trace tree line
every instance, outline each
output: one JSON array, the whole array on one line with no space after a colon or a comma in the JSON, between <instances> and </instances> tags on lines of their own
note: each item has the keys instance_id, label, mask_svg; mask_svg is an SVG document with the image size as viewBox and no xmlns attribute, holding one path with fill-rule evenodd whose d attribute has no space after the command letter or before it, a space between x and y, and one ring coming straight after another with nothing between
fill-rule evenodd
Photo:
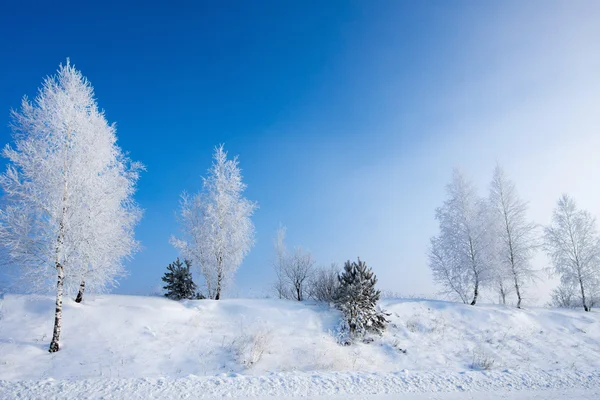
<instances>
[{"instance_id":1,"label":"tree line","mask_svg":"<svg viewBox=\"0 0 600 400\"><path fill-rule=\"evenodd\" d=\"M133 198L139 175L145 169L141 163L130 160L117 144L116 129L99 109L91 83L67 60L54 75L46 78L33 101L24 96L20 110L11 112L11 126L14 144L5 146L3 154L8 160L6 171L0 175L0 186L5 194L0 211L0 243L5 264L16 268L24 290L30 292L44 292L53 286L56 294L53 334L48 351L55 352L60 349L63 295L75 295L75 302L82 302L86 288L100 292L113 285L124 272L124 262L132 257L141 247L134 237L134 229L143 213ZM202 190L193 195L181 194L179 215L180 235L171 237L170 242L184 258L183 264L179 259L170 265L163 279L167 296L175 299L204 298L219 300L225 287L254 244L254 227L251 218L258 205L242 196L245 189L237 157L230 160L222 145L215 148L212 165L203 181ZM376 278L363 262L347 263L344 272L320 271L330 280L322 281L312 275L314 262L311 255L299 248L289 256L281 246L281 268L290 286L282 287L281 297L303 300L308 296L340 305L349 337L380 331L385 318L375 307L380 293L374 289ZM200 271L204 285L202 294L190 277L192 264ZM309 279L315 289L307 290Z\"/></svg>"},{"instance_id":2,"label":"tree line","mask_svg":"<svg viewBox=\"0 0 600 400\"><path fill-rule=\"evenodd\" d=\"M114 284L124 273L124 262L132 257L141 247L134 237L134 229L141 218L142 211L133 199L140 172L144 170L142 163L131 161L117 144L115 124L109 124L103 112L99 109L91 83L67 60L66 65L61 64L56 74L46 78L33 101L24 96L20 110L11 112L11 126L14 144L5 146L3 154L8 160L6 171L0 175L0 186L5 194L0 212L0 241L4 263L16 269L21 289L27 292L45 292L54 286L56 295L53 333L49 351L58 352L62 327L63 295L75 295L75 302L82 302L86 288L100 293ZM219 299L224 285L233 274L254 243L254 228L250 218L257 205L241 196L245 188L236 157L229 160L222 145L216 147L212 166L203 182L203 191L193 196L182 193L179 218L183 236L171 238L171 243L200 268L204 276L209 298Z\"/></svg>"},{"instance_id":3,"label":"tree line","mask_svg":"<svg viewBox=\"0 0 600 400\"><path fill-rule=\"evenodd\" d=\"M81 303L87 290L102 292L124 274L124 265L140 248L133 231L143 214L133 197L143 165L130 159L117 144L116 129L99 109L91 83L67 60L54 75L45 79L34 100L23 99L20 110L11 112L12 145L7 145L2 152L8 163L0 181L4 196L0 214L0 243L5 263L16 268L26 291L39 292L54 288L56 295L53 333L49 351L58 351L62 325L63 295L72 295ZM480 197L472 184L457 170L447 188L447 200L435 211L441 232L431 240L429 259L434 278L447 293L466 303L476 304L482 288L495 288L504 301L514 292L520 308L529 284L538 276L530 263L535 253L541 247L548 253L562 285L552 294L557 304L570 305L577 301L587 312L598 302L600 282L600 243L594 218L588 212L578 209L574 201L565 195L559 201L551 223L540 235L538 226L527 219L527 203L520 199L514 186L499 166L494 173L488 198ZM178 216L180 233L169 240L185 260L173 262L164 278L167 294L183 292L178 298L205 298L218 300L256 240L252 218L258 204L244 197L245 186L237 157L230 158L221 144L215 148L212 162L198 194L181 194ZM344 329L352 337L357 332L380 331L385 323L385 313L375 307L380 293L375 289L376 277L363 261L347 262L341 272L335 264L317 268L310 252L298 246L289 251L285 243L286 228L279 227L274 241L275 255L273 266L276 278L273 289L279 298L302 301L308 298L335 304L344 316ZM192 265L201 273L203 286L200 292L191 278Z\"/></svg>"},{"instance_id":4,"label":"tree line","mask_svg":"<svg viewBox=\"0 0 600 400\"><path fill-rule=\"evenodd\" d=\"M530 284L540 277L541 272L533 268L532 261L537 251L542 250L548 255L552 265L545 272L559 277L561 285L552 292L553 303L558 306L581 306L588 312L600 300L600 242L595 219L589 212L579 209L573 199L564 193L560 198L553 212L551 224L545 227L537 224L527 218L528 203L521 199L513 182L506 175L501 166L495 166L487 197L480 196L475 187L459 170L454 170L451 181L446 187L446 200L435 212L435 217L439 224L439 234L431 239L429 250L429 263L434 279L442 288L443 293L467 304L475 305L483 288L488 288L498 293L502 303L506 304L507 296L515 295L517 308L521 308Z\"/></svg>"},{"instance_id":5,"label":"tree line","mask_svg":"<svg viewBox=\"0 0 600 400\"><path fill-rule=\"evenodd\" d=\"M287 290L279 291L280 299L303 301L302 293L306 293L315 300L332 305L341 312L342 316L336 335L339 343L345 345L350 345L357 340L362 340L367 343L373 340L368 334L381 334L385 329L388 322L386 318L389 314L377 307L377 303L380 298L381 292L375 288L377 279L373 271L359 258L356 262L346 261L343 271L339 271L334 263L331 268L316 270L327 274L327 279L323 281L318 280L320 273L307 273L312 278L301 284L291 279L285 283ZM162 288L165 290L164 296L173 300L200 300L206 298L197 291L197 286L193 281L192 274L190 270L191 262L186 259L183 263L178 259L173 263L168 265L167 271L162 278L166 285Z\"/></svg>"}]
</instances>

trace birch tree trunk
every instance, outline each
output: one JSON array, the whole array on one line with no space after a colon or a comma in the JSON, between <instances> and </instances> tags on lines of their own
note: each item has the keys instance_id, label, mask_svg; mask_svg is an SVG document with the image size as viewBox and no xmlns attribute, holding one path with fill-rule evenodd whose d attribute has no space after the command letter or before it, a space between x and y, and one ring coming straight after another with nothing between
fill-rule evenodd
<instances>
[{"instance_id":1,"label":"birch tree trunk","mask_svg":"<svg viewBox=\"0 0 600 400\"><path fill-rule=\"evenodd\" d=\"M64 267L58 262L56 266L58 276L57 283L57 291L55 307L55 318L53 334L52 340L49 348L49 352L53 353L59 351L59 342L61 330L62 322L62 307L63 299L64 273Z\"/></svg>"},{"instance_id":2,"label":"birch tree trunk","mask_svg":"<svg viewBox=\"0 0 600 400\"><path fill-rule=\"evenodd\" d=\"M59 344L62 322L62 311L63 295L64 279L65 275L64 270L64 266L62 262L62 256L65 238L65 229L67 213L67 199L69 187L67 178L68 164L68 147L71 137L70 125L67 128L67 136L65 144L65 152L63 170L63 180L62 211L60 220L55 252L56 253L57 287L55 314L55 320L52 340L49 349L49 353L57 352L60 348Z\"/></svg>"},{"instance_id":3,"label":"birch tree trunk","mask_svg":"<svg viewBox=\"0 0 600 400\"><path fill-rule=\"evenodd\" d=\"M504 285L502 281L500 281L499 286L499 290L501 298L502 304L505 305L506 305L506 293L507 289L504 288Z\"/></svg>"},{"instance_id":4,"label":"birch tree trunk","mask_svg":"<svg viewBox=\"0 0 600 400\"><path fill-rule=\"evenodd\" d=\"M215 300L220 300L221 291L221 287L222 275L221 271L219 270L217 278L217 286L216 291Z\"/></svg>"},{"instance_id":5,"label":"birch tree trunk","mask_svg":"<svg viewBox=\"0 0 600 400\"><path fill-rule=\"evenodd\" d=\"M479 284L478 280L475 281L474 292L474 296L472 302L469 304L473 306L476 305L477 300L479 292Z\"/></svg>"},{"instance_id":6,"label":"birch tree trunk","mask_svg":"<svg viewBox=\"0 0 600 400\"><path fill-rule=\"evenodd\" d=\"M218 257L217 284L216 291L215 300L220 300L222 283L223 277L223 265L222 267L223 262L223 258L224 257L220 256Z\"/></svg>"},{"instance_id":7,"label":"birch tree trunk","mask_svg":"<svg viewBox=\"0 0 600 400\"><path fill-rule=\"evenodd\" d=\"M85 282L83 279L80 284L79 290L75 300L76 303L81 303L83 299L83 295L85 290Z\"/></svg>"},{"instance_id":8,"label":"birch tree trunk","mask_svg":"<svg viewBox=\"0 0 600 400\"><path fill-rule=\"evenodd\" d=\"M470 253L470 257L474 275L474 296L472 302L469 304L473 306L476 305L477 300L479 292L479 273L476 265L477 261L475 257L475 252L474 248L473 241L470 237L469 239ZM469 235L471 235L470 232Z\"/></svg>"},{"instance_id":9,"label":"birch tree trunk","mask_svg":"<svg viewBox=\"0 0 600 400\"><path fill-rule=\"evenodd\" d=\"M583 306L584 307L584 311L589 312L587 311L591 311L586 303L586 300L584 288L583 282L581 278L579 280L581 293Z\"/></svg>"},{"instance_id":10,"label":"birch tree trunk","mask_svg":"<svg viewBox=\"0 0 600 400\"><path fill-rule=\"evenodd\" d=\"M518 281L516 274L515 275L513 271L514 277L515 287L516 293L518 300L517 304L517 308L520 309L521 307L522 298Z\"/></svg>"}]
</instances>

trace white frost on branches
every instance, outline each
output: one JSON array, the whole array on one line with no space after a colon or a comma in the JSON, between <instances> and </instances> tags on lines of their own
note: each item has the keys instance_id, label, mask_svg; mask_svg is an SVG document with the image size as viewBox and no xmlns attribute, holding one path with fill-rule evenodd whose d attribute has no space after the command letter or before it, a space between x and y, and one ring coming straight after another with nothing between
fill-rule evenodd
<instances>
[{"instance_id":1,"label":"white frost on branches","mask_svg":"<svg viewBox=\"0 0 600 400\"><path fill-rule=\"evenodd\" d=\"M5 205L0 212L0 239L8 254L11 264L18 266L29 291L48 290L48 281L53 279L57 262L65 267L65 291L74 293L83 278L91 289L101 290L114 283L115 278L123 273L123 260L137 250L139 244L134 238L134 228L142 214L132 198L142 165L130 161L117 145L115 126L107 123L104 113L98 109L91 84L68 62L59 68L57 76L47 78L33 103L24 98L20 112L13 112L14 147L7 145L2 153L9 161L6 172L0 176L0 184L5 194Z\"/></svg>"},{"instance_id":2,"label":"white frost on branches","mask_svg":"<svg viewBox=\"0 0 600 400\"><path fill-rule=\"evenodd\" d=\"M532 258L538 246L536 233L537 225L527 220L527 203L520 199L513 182L508 179L500 166L496 166L490 188L490 207L492 226L494 235L495 267L496 271L494 275L504 302L507 293L514 290L517 297L517 307L521 308L525 285L536 278L536 272L531 263Z\"/></svg>"},{"instance_id":3,"label":"white frost on branches","mask_svg":"<svg viewBox=\"0 0 600 400\"><path fill-rule=\"evenodd\" d=\"M429 254L429 265L432 270L435 281L442 285L446 294L458 296L464 303L476 304L481 289L491 278L491 255L490 251L491 239L487 206L487 202L478 196L472 183L466 180L459 170L454 170L452 181L446 188L448 197L444 204L436 210L436 218L439 222L440 234L432 239Z\"/></svg>"},{"instance_id":4,"label":"white frost on branches","mask_svg":"<svg viewBox=\"0 0 600 400\"><path fill-rule=\"evenodd\" d=\"M585 311L590 311L600 298L600 237L597 230L595 218L587 211L578 209L574 200L564 194L559 200L556 208L553 213L552 224L545 229L544 243L547 254L551 258L555 273L560 277L562 286L558 290L577 294Z\"/></svg>"},{"instance_id":5,"label":"white frost on branches","mask_svg":"<svg viewBox=\"0 0 600 400\"><path fill-rule=\"evenodd\" d=\"M199 267L205 281L208 298L220 299L224 285L230 280L254 244L254 225L250 219L258 205L242 197L246 186L242 181L242 177L237 158L227 160L227 154L221 145L215 149L214 160L207 177L203 179L203 191L193 196L183 193L181 199L179 221L183 238L172 237L171 242L185 257L192 260L193 264Z\"/></svg>"},{"instance_id":6,"label":"white frost on branches","mask_svg":"<svg viewBox=\"0 0 600 400\"><path fill-rule=\"evenodd\" d=\"M134 236L134 228L142 213L132 199L141 165L130 161L117 145L115 125L108 125L103 112L98 110L92 86L82 74L68 63L59 67L57 75L47 78L33 103L24 98L21 111L12 113L14 147L7 145L2 154L9 160L6 172L0 176L0 185L4 191L5 201L0 214L0 240L9 264L18 268L26 291L46 291L57 276L57 310L62 304L62 292L73 293L84 280L90 289L101 290L115 282L115 278L123 274L123 260L139 248ZM57 336L53 348L58 351Z\"/></svg>"},{"instance_id":7,"label":"white frost on branches","mask_svg":"<svg viewBox=\"0 0 600 400\"><path fill-rule=\"evenodd\" d=\"M287 257L283 273L289 286L288 292L290 297L295 300L300 301L305 300L310 291L309 286L315 262L310 252L299 246L294 249L294 252Z\"/></svg>"}]
</instances>

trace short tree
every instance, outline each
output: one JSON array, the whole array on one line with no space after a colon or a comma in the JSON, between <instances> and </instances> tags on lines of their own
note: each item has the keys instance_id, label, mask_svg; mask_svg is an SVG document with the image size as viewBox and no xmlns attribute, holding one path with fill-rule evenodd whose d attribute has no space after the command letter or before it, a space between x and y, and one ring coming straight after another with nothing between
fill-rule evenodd
<instances>
[{"instance_id":1,"label":"short tree","mask_svg":"<svg viewBox=\"0 0 600 400\"><path fill-rule=\"evenodd\" d=\"M513 289L517 297L517 308L521 307L525 285L534 280L537 275L531 264L531 260L539 246L536 234L537 225L527 220L527 203L520 199L513 182L508 179L500 166L496 166L490 188L490 198L491 224L494 231L495 268L494 275L504 305L506 296Z\"/></svg>"},{"instance_id":2,"label":"short tree","mask_svg":"<svg viewBox=\"0 0 600 400\"><path fill-rule=\"evenodd\" d=\"M53 334L49 352L58 351L62 324L63 292L74 293L79 289L81 299L85 285L99 291L115 282L116 277L123 274L123 261L137 250L138 242L134 239L133 230L142 213L132 199L141 165L130 161L117 145L115 125L109 125L103 113L98 109L92 86L86 78L68 62L60 66L57 75L46 78L33 104L24 98L20 112L13 112L13 129L14 147L6 146L3 153L8 160L7 171L0 176L0 183L5 195L5 202L0 214L0 239L7 262L19 268L27 291L46 291L54 283L56 290L56 302Z\"/></svg>"},{"instance_id":3,"label":"short tree","mask_svg":"<svg viewBox=\"0 0 600 400\"><path fill-rule=\"evenodd\" d=\"M347 261L344 266L344 270L339 276L339 287L334 298L335 306L342 312L344 320L344 330L346 330L350 341L355 338L363 336L368 332L380 334L384 331L387 323L386 316L382 311L378 310L377 303L380 297L380 291L375 289L377 279L372 270L367 266L365 262L358 259L358 262L353 262Z\"/></svg>"},{"instance_id":4,"label":"short tree","mask_svg":"<svg viewBox=\"0 0 600 400\"><path fill-rule=\"evenodd\" d=\"M164 295L166 297L174 300L191 299L197 298L196 285L193 281L191 271L190 272L191 263L189 260L185 259L183 264L178 257L175 262L168 265L167 270L168 270L161 279L167 284L162 288L166 291Z\"/></svg>"},{"instance_id":5,"label":"short tree","mask_svg":"<svg viewBox=\"0 0 600 400\"><path fill-rule=\"evenodd\" d=\"M194 262L199 268L205 280L208 297L217 300L221 298L223 287L233 276L254 243L254 226L251 219L257 205L242 196L246 186L242 181L241 171L236 157L232 160L228 160L222 144L215 149L213 162L207 177L203 179L203 191L192 197L184 193L181 202L180 222L183 238L179 239L172 237L170 242L187 258Z\"/></svg>"},{"instance_id":6,"label":"short tree","mask_svg":"<svg viewBox=\"0 0 600 400\"><path fill-rule=\"evenodd\" d=\"M309 285L309 297L317 301L329 303L333 301L340 284L338 277L340 272L338 265L336 263L332 263L329 267L320 267L315 270L310 279Z\"/></svg>"},{"instance_id":7,"label":"short tree","mask_svg":"<svg viewBox=\"0 0 600 400\"><path fill-rule=\"evenodd\" d=\"M275 253L275 258L273 264L273 268L276 275L276 280L274 284L274 288L276 293L280 299L288 298L290 295L288 286L286 282L286 274L285 276L286 264L288 255L285 243L286 228L285 226L281 226L277 229L276 236L273 241Z\"/></svg>"},{"instance_id":8,"label":"short tree","mask_svg":"<svg viewBox=\"0 0 600 400\"><path fill-rule=\"evenodd\" d=\"M550 305L554 307L567 308L575 308L580 306L581 302L577 294L578 290L570 285L561 284L551 291L551 298Z\"/></svg>"},{"instance_id":9,"label":"short tree","mask_svg":"<svg viewBox=\"0 0 600 400\"><path fill-rule=\"evenodd\" d=\"M478 196L474 186L458 170L454 170L452 182L446 188L448 197L444 204L436 210L436 218L439 222L440 234L432 239L429 251L429 264L435 280L444 287L445 293L454 293L464 302L475 306L482 286L489 282L492 277L491 271L492 267L491 237L489 227L489 214L487 202Z\"/></svg>"},{"instance_id":10,"label":"short tree","mask_svg":"<svg viewBox=\"0 0 600 400\"><path fill-rule=\"evenodd\" d=\"M288 283L292 298L298 301L302 301L305 300L308 284L312 275L315 262L310 252L306 251L301 247L297 247L293 253L286 259L284 273Z\"/></svg>"},{"instance_id":11,"label":"short tree","mask_svg":"<svg viewBox=\"0 0 600 400\"><path fill-rule=\"evenodd\" d=\"M559 276L563 288L577 288L581 305L585 311L590 311L600 293L600 238L597 231L595 218L587 211L578 209L573 199L564 194L559 200L553 214L552 224L545 229L544 243L545 249L552 261L553 267L553 272Z\"/></svg>"}]
</instances>

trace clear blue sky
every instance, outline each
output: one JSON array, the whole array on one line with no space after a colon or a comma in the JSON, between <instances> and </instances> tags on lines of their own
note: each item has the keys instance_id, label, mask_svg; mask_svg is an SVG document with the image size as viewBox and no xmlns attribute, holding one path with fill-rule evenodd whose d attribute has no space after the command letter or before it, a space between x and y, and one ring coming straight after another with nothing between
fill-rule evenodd
<instances>
[{"instance_id":1,"label":"clear blue sky","mask_svg":"<svg viewBox=\"0 0 600 400\"><path fill-rule=\"evenodd\" d=\"M279 222L288 226L288 246L301 245L311 250L321 265L360 256L374 268L384 289L422 293L434 292L424 256L429 236L435 233L434 209L443 199L443 187L454 165L462 166L485 189L495 160L503 162L526 196L540 195L527 190L546 168L505 144L507 137L532 145L540 155L549 134L559 148L568 131L545 129L577 122L590 129L595 114L576 105L595 94L598 59L598 7L592 2L577 2L577 8L551 1L515 2L441 1L211 1L127 5L99 2L88 4L5 2L0 7L0 81L0 143L10 142L9 109L18 107L22 95L33 97L43 78L68 57L93 84L100 105L110 122L116 122L120 146L146 165L136 198L146 213L136 233L145 248L128 265L129 275L116 291L122 293L148 293L157 286L167 264L177 256L167 239L178 230L174 216L181 191L199 191L214 146L222 142L231 155L239 155L250 198L261 206L256 214L257 244L240 268L232 294L254 294L266 291L271 280L272 238ZM562 187L539 196L539 218L545 218ZM557 109L568 112L560 122L547 120ZM572 88L582 89L573 98Z\"/></svg>"}]
</instances>

